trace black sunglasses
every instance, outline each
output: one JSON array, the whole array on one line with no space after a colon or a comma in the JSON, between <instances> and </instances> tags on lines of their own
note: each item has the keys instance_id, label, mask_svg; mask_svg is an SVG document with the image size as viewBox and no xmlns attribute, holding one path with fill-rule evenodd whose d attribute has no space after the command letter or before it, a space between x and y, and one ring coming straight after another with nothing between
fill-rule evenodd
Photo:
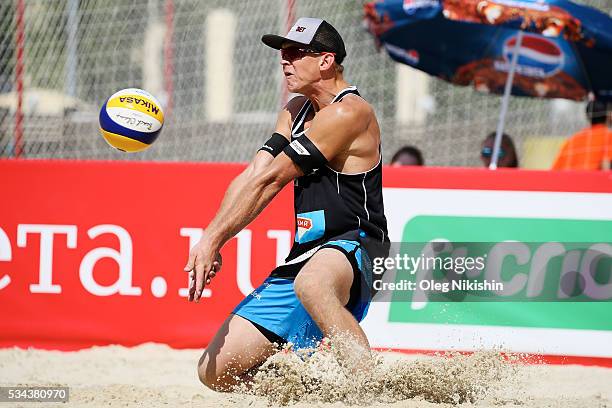
<instances>
[{"instance_id":1,"label":"black sunglasses","mask_svg":"<svg viewBox=\"0 0 612 408\"><path fill-rule=\"evenodd\" d=\"M493 149L490 147L483 147L481 152L481 156L487 158L488 158L492 157ZM505 152L501 147L498 153L498 158L501 158L505 156Z\"/></svg>"},{"instance_id":2,"label":"black sunglasses","mask_svg":"<svg viewBox=\"0 0 612 408\"><path fill-rule=\"evenodd\" d=\"M296 60L301 58L308 54L322 54L327 52L319 51L313 49L305 48L291 47L280 49L281 53L281 58L285 60L290 61ZM336 53L328 53L334 54Z\"/></svg>"}]
</instances>

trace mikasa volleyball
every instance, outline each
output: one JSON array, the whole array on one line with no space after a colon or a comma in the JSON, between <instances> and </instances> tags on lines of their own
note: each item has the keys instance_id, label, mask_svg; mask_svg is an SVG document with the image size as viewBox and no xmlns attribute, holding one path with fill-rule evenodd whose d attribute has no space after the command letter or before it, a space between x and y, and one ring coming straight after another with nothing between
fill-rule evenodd
<instances>
[{"instance_id":1,"label":"mikasa volleyball","mask_svg":"<svg viewBox=\"0 0 612 408\"><path fill-rule=\"evenodd\" d=\"M135 88L129 88L118 91L105 102L100 111L99 120L101 133L108 144L117 149L126 152L138 152L146 149L156 140L163 126L164 116L160 103L153 95L141 89Z\"/></svg>"}]
</instances>

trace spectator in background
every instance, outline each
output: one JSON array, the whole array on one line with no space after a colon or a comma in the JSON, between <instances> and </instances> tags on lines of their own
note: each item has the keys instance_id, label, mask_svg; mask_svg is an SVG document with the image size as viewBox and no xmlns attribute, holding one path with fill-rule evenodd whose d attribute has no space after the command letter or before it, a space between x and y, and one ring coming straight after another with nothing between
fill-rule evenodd
<instances>
[{"instance_id":1,"label":"spectator in background","mask_svg":"<svg viewBox=\"0 0 612 408\"><path fill-rule=\"evenodd\" d=\"M552 167L553 170L609 170L612 159L612 132L607 126L606 122L612 110L611 105L600 101L591 101L587 104L586 115L591 125L575 134L564 143Z\"/></svg>"},{"instance_id":2,"label":"spectator in background","mask_svg":"<svg viewBox=\"0 0 612 408\"><path fill-rule=\"evenodd\" d=\"M413 146L404 146L397 151L393 156L391 160L391 166L397 167L402 166L420 166L424 165L424 162L421 151L417 148Z\"/></svg>"},{"instance_id":3,"label":"spectator in background","mask_svg":"<svg viewBox=\"0 0 612 408\"><path fill-rule=\"evenodd\" d=\"M497 166L499 167L514 168L518 168L519 166L518 155L517 155L514 143L510 136L504 133L502 137ZM489 167L493 153L496 132L492 132L483 140L481 150L481 159L485 167Z\"/></svg>"}]
</instances>

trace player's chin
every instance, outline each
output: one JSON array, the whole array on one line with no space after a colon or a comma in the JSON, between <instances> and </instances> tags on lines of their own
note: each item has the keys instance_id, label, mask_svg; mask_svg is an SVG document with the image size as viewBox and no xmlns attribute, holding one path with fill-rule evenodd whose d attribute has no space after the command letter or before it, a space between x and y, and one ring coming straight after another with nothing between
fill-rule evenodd
<instances>
[{"instance_id":1,"label":"player's chin","mask_svg":"<svg viewBox=\"0 0 612 408\"><path fill-rule=\"evenodd\" d=\"M295 79L290 77L286 77L285 83L289 92L294 93L300 93L301 88Z\"/></svg>"}]
</instances>

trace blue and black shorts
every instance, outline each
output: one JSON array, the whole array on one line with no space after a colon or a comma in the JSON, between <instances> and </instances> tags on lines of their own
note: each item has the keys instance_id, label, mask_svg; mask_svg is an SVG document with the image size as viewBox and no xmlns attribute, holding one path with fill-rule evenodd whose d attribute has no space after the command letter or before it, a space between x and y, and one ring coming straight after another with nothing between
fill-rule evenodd
<instances>
[{"instance_id":1,"label":"blue and black shorts","mask_svg":"<svg viewBox=\"0 0 612 408\"><path fill-rule=\"evenodd\" d=\"M299 300L294 291L294 279L309 259L294 263L288 262L284 265L277 267L266 280L239 304L232 313L251 321L270 341L281 344L291 342L295 349L312 347L323 338L322 333ZM333 248L338 250L346 256L353 268L354 276L349 300L345 307L350 311L357 321L361 321L366 316L371 298L372 260L358 237L364 237L364 232L354 231L334 238L321 245L315 252L324 248Z\"/></svg>"}]
</instances>

